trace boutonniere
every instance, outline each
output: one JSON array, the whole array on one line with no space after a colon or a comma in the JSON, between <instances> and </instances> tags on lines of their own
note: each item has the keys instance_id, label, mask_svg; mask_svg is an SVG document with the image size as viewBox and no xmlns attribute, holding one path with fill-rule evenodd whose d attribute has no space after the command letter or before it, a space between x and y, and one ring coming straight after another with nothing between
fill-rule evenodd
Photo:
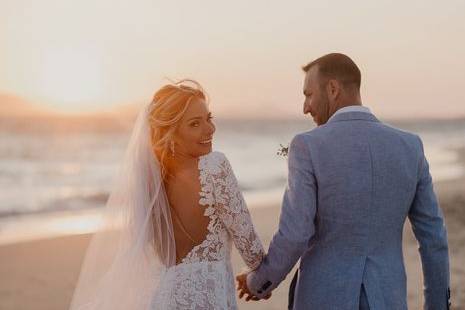
<instances>
[{"instance_id":1,"label":"boutonniere","mask_svg":"<svg viewBox=\"0 0 465 310\"><path fill-rule=\"evenodd\" d=\"M280 148L278 149L277 154L279 156L287 157L289 148L289 145L285 146L281 144L280 143Z\"/></svg>"}]
</instances>

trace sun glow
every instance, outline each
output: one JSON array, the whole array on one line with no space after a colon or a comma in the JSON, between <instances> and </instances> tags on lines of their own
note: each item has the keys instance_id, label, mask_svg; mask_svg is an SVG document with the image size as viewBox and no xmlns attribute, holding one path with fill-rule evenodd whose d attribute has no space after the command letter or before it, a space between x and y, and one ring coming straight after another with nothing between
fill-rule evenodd
<instances>
[{"instance_id":1,"label":"sun glow","mask_svg":"<svg viewBox=\"0 0 465 310\"><path fill-rule=\"evenodd\" d=\"M45 56L41 65L38 90L42 98L53 103L62 104L73 104L85 102L94 102L100 99L102 95L103 78L102 77L102 58L94 51L86 49L60 48L62 49L49 50Z\"/></svg>"}]
</instances>

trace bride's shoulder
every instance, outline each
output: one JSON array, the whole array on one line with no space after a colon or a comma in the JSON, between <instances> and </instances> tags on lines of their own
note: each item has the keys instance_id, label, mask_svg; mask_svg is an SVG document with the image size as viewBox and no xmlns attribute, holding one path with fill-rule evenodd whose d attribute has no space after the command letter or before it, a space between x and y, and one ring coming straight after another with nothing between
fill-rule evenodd
<instances>
[{"instance_id":1,"label":"bride's shoulder","mask_svg":"<svg viewBox=\"0 0 465 310\"><path fill-rule=\"evenodd\" d=\"M204 155L200 157L206 160L215 161L223 161L226 159L226 155L223 153L219 151L213 151L205 155Z\"/></svg>"},{"instance_id":2,"label":"bride's shoulder","mask_svg":"<svg viewBox=\"0 0 465 310\"><path fill-rule=\"evenodd\" d=\"M213 151L209 153L200 157L199 162L199 168L202 170L209 172L211 174L219 174L224 173L226 169L227 170L229 166L229 162L227 158L224 153L217 151Z\"/></svg>"}]
</instances>

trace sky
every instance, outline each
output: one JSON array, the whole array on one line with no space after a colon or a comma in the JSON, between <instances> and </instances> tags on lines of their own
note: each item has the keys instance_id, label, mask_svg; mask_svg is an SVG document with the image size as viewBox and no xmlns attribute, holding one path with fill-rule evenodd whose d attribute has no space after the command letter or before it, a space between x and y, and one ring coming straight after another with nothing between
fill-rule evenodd
<instances>
[{"instance_id":1,"label":"sky","mask_svg":"<svg viewBox=\"0 0 465 310\"><path fill-rule=\"evenodd\" d=\"M299 117L302 112L302 86L304 75L300 68L311 60L330 52L341 52L350 56L360 67L362 74L362 99L378 116L388 118L444 118L465 116L465 1L387 1L308 1L238 0L234 1L82 0L0 0L0 93L13 94L39 104L70 112L91 111L123 104L148 102L156 90L171 79L190 78L198 80L210 95L212 112L222 117L256 118L281 117Z\"/></svg>"}]
</instances>

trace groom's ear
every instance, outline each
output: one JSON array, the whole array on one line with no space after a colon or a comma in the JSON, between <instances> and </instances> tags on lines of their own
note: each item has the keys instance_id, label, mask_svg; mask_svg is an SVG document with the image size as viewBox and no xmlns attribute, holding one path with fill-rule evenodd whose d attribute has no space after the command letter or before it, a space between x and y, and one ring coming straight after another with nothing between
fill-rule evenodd
<instances>
[{"instance_id":1,"label":"groom's ear","mask_svg":"<svg viewBox=\"0 0 465 310\"><path fill-rule=\"evenodd\" d=\"M337 98L341 90L341 87L340 82L334 79L330 79L327 84L327 90L328 96L333 99Z\"/></svg>"},{"instance_id":2,"label":"groom's ear","mask_svg":"<svg viewBox=\"0 0 465 310\"><path fill-rule=\"evenodd\" d=\"M327 84L326 87L326 89L328 97L329 98L333 101L337 99L340 94L341 90L341 86L340 82L334 79L330 79Z\"/></svg>"}]
</instances>

